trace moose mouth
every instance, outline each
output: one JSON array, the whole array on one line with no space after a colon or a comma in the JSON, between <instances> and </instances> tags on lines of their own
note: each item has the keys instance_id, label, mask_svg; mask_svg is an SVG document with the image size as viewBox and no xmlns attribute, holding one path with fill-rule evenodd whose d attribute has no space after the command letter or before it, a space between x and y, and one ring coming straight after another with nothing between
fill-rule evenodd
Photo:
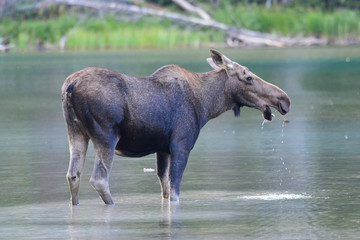
<instances>
[{"instance_id":1,"label":"moose mouth","mask_svg":"<svg viewBox=\"0 0 360 240\"><path fill-rule=\"evenodd\" d=\"M269 106L266 106L264 111L263 112L263 118L266 120L271 121L273 116L272 112Z\"/></svg>"}]
</instances>

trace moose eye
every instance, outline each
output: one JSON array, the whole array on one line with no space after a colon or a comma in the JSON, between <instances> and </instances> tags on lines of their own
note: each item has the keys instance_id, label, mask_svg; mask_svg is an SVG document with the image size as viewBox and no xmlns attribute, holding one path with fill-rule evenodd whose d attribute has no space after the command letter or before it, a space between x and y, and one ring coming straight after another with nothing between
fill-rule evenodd
<instances>
[{"instance_id":1,"label":"moose eye","mask_svg":"<svg viewBox=\"0 0 360 240\"><path fill-rule=\"evenodd\" d=\"M247 77L247 81L251 81L252 79L252 77Z\"/></svg>"}]
</instances>

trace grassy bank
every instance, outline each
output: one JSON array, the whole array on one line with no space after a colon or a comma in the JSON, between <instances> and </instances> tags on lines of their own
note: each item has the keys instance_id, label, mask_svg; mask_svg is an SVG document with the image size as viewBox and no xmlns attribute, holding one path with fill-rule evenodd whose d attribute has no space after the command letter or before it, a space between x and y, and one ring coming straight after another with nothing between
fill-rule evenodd
<instances>
[{"instance_id":1,"label":"grassy bank","mask_svg":"<svg viewBox=\"0 0 360 240\"><path fill-rule=\"evenodd\" d=\"M219 21L227 24L258 31L263 32L273 33L286 36L294 36L298 35L305 36L311 36L333 38L337 38L360 37L360 11L341 9L337 9L330 11L324 11L319 9L296 7L292 8L280 6L276 6L268 9L258 5L239 5L235 7L225 3L221 7L213 13L213 17Z\"/></svg>"},{"instance_id":2,"label":"grassy bank","mask_svg":"<svg viewBox=\"0 0 360 240\"><path fill-rule=\"evenodd\" d=\"M172 25L167 22L160 22L153 19L142 20L136 23L122 22L116 22L111 16L101 21L97 20L89 20L77 28L71 30L68 35L67 47L70 49L114 49L149 48L171 48L190 47L195 48L208 46L211 42L224 42L224 32L211 30L193 31L182 28L170 26Z\"/></svg>"},{"instance_id":3,"label":"grassy bank","mask_svg":"<svg viewBox=\"0 0 360 240\"><path fill-rule=\"evenodd\" d=\"M129 22L118 22L113 17L109 16L101 20L91 18L79 24L75 16L64 15L58 18L47 20L33 20L17 22L9 19L1 21L0 26L0 36L9 36L10 43L16 45L19 50L34 49L47 43L48 44L58 45L62 36L66 35L67 39L66 44L66 48L72 50L118 49L145 48L173 48L190 47L195 48L209 46L210 43L223 43L225 37L223 32L207 29L196 31L179 27L173 26L168 22L151 19L144 19L135 23Z\"/></svg>"},{"instance_id":4,"label":"grassy bank","mask_svg":"<svg viewBox=\"0 0 360 240\"><path fill-rule=\"evenodd\" d=\"M61 37L67 36L66 48L72 50L119 49L144 48L175 48L188 47L192 48L207 47L214 44L223 44L226 36L223 32L210 29L192 29L167 21L162 21L151 18L144 18L136 22L117 22L114 17L108 16L100 20L93 18L89 18L79 23L79 19L73 15L64 14L59 17L48 19L23 21L11 19L0 19L0 37L4 37L20 51L38 48L47 45L53 48L58 48ZM220 8L213 10L212 15L217 21L243 28L264 32L274 33L287 36L311 36L341 39L360 37L360 11L339 9L328 12L313 9L297 7L289 8L278 6L268 9L258 5L242 5L232 6L224 2Z\"/></svg>"}]
</instances>

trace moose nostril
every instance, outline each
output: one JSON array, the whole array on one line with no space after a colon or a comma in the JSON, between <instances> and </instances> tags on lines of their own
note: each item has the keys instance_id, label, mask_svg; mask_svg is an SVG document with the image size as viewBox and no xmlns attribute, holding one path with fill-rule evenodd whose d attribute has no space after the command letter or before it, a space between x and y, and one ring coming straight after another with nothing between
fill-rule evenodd
<instances>
[{"instance_id":1,"label":"moose nostril","mask_svg":"<svg viewBox=\"0 0 360 240\"><path fill-rule=\"evenodd\" d=\"M279 101L278 105L279 109L283 115L284 114L285 114L289 112L289 105L287 104L285 104Z\"/></svg>"},{"instance_id":2,"label":"moose nostril","mask_svg":"<svg viewBox=\"0 0 360 240\"><path fill-rule=\"evenodd\" d=\"M284 114L288 113L290 109L290 101L289 97L285 94L286 95L282 95L277 98L278 99L278 103L279 111L280 109L283 114Z\"/></svg>"},{"instance_id":3,"label":"moose nostril","mask_svg":"<svg viewBox=\"0 0 360 240\"><path fill-rule=\"evenodd\" d=\"M287 109L284 109L281 103L280 106L280 107L283 113L287 113L288 112Z\"/></svg>"},{"instance_id":4,"label":"moose nostril","mask_svg":"<svg viewBox=\"0 0 360 240\"><path fill-rule=\"evenodd\" d=\"M286 96L280 96L276 98L280 101L287 101L288 97Z\"/></svg>"}]
</instances>

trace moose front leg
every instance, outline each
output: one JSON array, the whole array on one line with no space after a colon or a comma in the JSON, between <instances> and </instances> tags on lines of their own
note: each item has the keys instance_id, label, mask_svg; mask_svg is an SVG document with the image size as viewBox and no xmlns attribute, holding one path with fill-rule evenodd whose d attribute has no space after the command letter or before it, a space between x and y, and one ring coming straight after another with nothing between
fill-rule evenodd
<instances>
[{"instance_id":1,"label":"moose front leg","mask_svg":"<svg viewBox=\"0 0 360 240\"><path fill-rule=\"evenodd\" d=\"M170 201L175 202L179 202L180 188L181 181L188 159L189 155L189 151L183 148L179 147L175 146L177 147L172 147L171 154L169 177L170 179Z\"/></svg>"}]
</instances>

